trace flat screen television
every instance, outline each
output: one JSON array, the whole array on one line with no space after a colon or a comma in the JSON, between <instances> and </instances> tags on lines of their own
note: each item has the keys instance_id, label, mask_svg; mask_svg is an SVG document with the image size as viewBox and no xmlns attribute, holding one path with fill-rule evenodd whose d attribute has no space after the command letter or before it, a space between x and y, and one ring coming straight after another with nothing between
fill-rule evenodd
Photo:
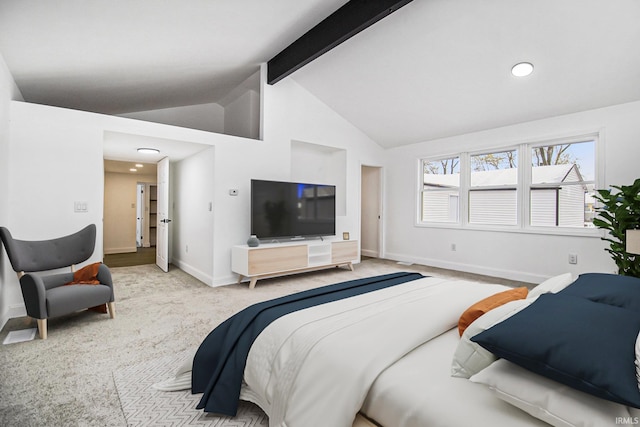
<instances>
[{"instance_id":1,"label":"flat screen television","mask_svg":"<svg viewBox=\"0 0 640 427\"><path fill-rule=\"evenodd\" d=\"M251 180L251 234L257 236L261 240L268 239L301 238L318 237L335 235L335 186L331 185L259 180Z\"/></svg>"}]
</instances>

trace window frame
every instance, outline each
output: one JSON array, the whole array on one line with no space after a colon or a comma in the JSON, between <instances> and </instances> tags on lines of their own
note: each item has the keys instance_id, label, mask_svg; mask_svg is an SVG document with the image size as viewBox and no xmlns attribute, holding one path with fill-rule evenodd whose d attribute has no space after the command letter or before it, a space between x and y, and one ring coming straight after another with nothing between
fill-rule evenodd
<instances>
[{"instance_id":1,"label":"window frame","mask_svg":"<svg viewBox=\"0 0 640 427\"><path fill-rule=\"evenodd\" d=\"M600 132L573 136L542 141L537 143L528 143L523 151L526 156L527 168L526 174L527 184L523 190L522 194L524 210L523 215L523 228L527 231L538 234L588 235L602 237L602 231L596 228L578 227L544 226L532 225L530 220L531 210L531 190L534 185L532 181L532 151L534 147L557 145L581 143L592 141L594 142L594 174L593 181L584 181L587 183L593 183L595 188L604 188L603 181L604 172L601 170L602 158L600 149L601 141L601 137ZM579 185L570 183L567 185Z\"/></svg>"},{"instance_id":2,"label":"window frame","mask_svg":"<svg viewBox=\"0 0 640 427\"><path fill-rule=\"evenodd\" d=\"M427 158L418 158L417 163L418 176L417 189L417 194L418 198L416 206L416 222L418 225L423 224L427 224L431 227L460 228L461 224L463 198L462 193L463 189L462 174L460 174L460 178L458 190L458 206L457 219L454 221L422 221L423 203L423 193L431 191L437 192L441 190L424 190L424 162L435 162L447 159L453 159L458 158L459 162L458 167L461 171L464 163L461 155L444 155Z\"/></svg>"},{"instance_id":3,"label":"window frame","mask_svg":"<svg viewBox=\"0 0 640 427\"><path fill-rule=\"evenodd\" d=\"M467 153L468 162L467 163L467 179L466 201L465 222L468 228L472 228L500 230L515 230L520 228L521 223L522 211L519 198L521 191L521 185L522 181L520 171L522 165L520 153L521 145L511 145L509 146L480 150ZM516 220L515 224L489 224L475 223L470 221L471 213L471 203L470 196L472 191L492 190L493 189L502 190L515 189L516 193ZM472 166L471 157L481 155L485 155L504 152L515 151L517 156L517 176L515 185L503 186L479 186L473 187L471 184Z\"/></svg>"},{"instance_id":4,"label":"window frame","mask_svg":"<svg viewBox=\"0 0 640 427\"><path fill-rule=\"evenodd\" d=\"M420 156L417 160L417 167L418 171L415 226L427 228L444 228L521 233L594 237L603 237L603 231L595 227L585 227L539 226L530 224L532 175L532 151L534 147L594 141L594 176L593 180L594 188L606 188L604 169L604 135L603 128L595 131L578 132L560 136L537 138L514 143L488 147L481 149L455 152L436 156ZM469 201L471 174L471 166L470 159L472 155L502 152L516 149L518 158L518 178L516 187L517 195L517 225L493 225L475 224L469 222ZM456 157L460 158L460 166L459 209L457 222L431 222L422 220L422 196L423 180L422 171L423 163Z\"/></svg>"}]
</instances>

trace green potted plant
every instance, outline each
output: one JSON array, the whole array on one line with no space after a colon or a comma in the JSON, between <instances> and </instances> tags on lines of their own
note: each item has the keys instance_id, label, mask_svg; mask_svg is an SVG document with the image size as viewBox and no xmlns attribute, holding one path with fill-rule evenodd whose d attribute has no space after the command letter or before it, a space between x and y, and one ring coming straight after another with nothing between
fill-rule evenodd
<instances>
[{"instance_id":1,"label":"green potted plant","mask_svg":"<svg viewBox=\"0 0 640 427\"><path fill-rule=\"evenodd\" d=\"M631 276L640 277L640 257L626 252L626 230L640 228L640 178L635 180L632 185L612 186L612 189L596 190L595 199L602 203L601 207L597 208L598 216L592 221L596 227L608 230L608 235L601 238L611 244L605 250L610 253L618 268L618 274Z\"/></svg>"}]
</instances>

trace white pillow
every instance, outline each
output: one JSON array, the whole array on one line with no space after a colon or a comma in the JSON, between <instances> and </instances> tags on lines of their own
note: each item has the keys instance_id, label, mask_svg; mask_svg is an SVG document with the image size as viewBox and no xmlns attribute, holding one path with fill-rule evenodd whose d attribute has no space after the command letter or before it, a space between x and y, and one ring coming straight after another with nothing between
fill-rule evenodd
<instances>
[{"instance_id":1,"label":"white pillow","mask_svg":"<svg viewBox=\"0 0 640 427\"><path fill-rule=\"evenodd\" d=\"M488 386L498 398L519 408L533 416L556 427L578 426L583 427L595 427L615 425L618 418L629 419L630 412L628 407L617 403L602 399L574 389L552 380L533 373L504 359L500 359L469 379L473 382L483 384Z\"/></svg>"},{"instance_id":2,"label":"white pillow","mask_svg":"<svg viewBox=\"0 0 640 427\"><path fill-rule=\"evenodd\" d=\"M527 298L509 302L501 306L495 308L482 315L468 326L461 337L453 357L451 372L451 376L456 377L468 378L484 369L497 359L493 354L478 344L469 340L474 336L504 320L523 309L535 301L535 299Z\"/></svg>"},{"instance_id":3,"label":"white pillow","mask_svg":"<svg viewBox=\"0 0 640 427\"><path fill-rule=\"evenodd\" d=\"M571 273L566 273L550 278L541 283L530 290L527 297L532 298L536 297L544 293L556 293L560 291L569 285L574 282L574 280Z\"/></svg>"}]
</instances>

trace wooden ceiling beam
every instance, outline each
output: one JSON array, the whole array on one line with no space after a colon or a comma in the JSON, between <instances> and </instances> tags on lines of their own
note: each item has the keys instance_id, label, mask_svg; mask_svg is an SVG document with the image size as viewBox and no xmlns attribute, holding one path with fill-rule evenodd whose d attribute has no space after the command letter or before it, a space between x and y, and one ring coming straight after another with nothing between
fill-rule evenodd
<instances>
[{"instance_id":1,"label":"wooden ceiling beam","mask_svg":"<svg viewBox=\"0 0 640 427\"><path fill-rule=\"evenodd\" d=\"M368 27L394 12L413 0L350 0L336 11L267 62L267 83L272 85Z\"/></svg>"}]
</instances>

